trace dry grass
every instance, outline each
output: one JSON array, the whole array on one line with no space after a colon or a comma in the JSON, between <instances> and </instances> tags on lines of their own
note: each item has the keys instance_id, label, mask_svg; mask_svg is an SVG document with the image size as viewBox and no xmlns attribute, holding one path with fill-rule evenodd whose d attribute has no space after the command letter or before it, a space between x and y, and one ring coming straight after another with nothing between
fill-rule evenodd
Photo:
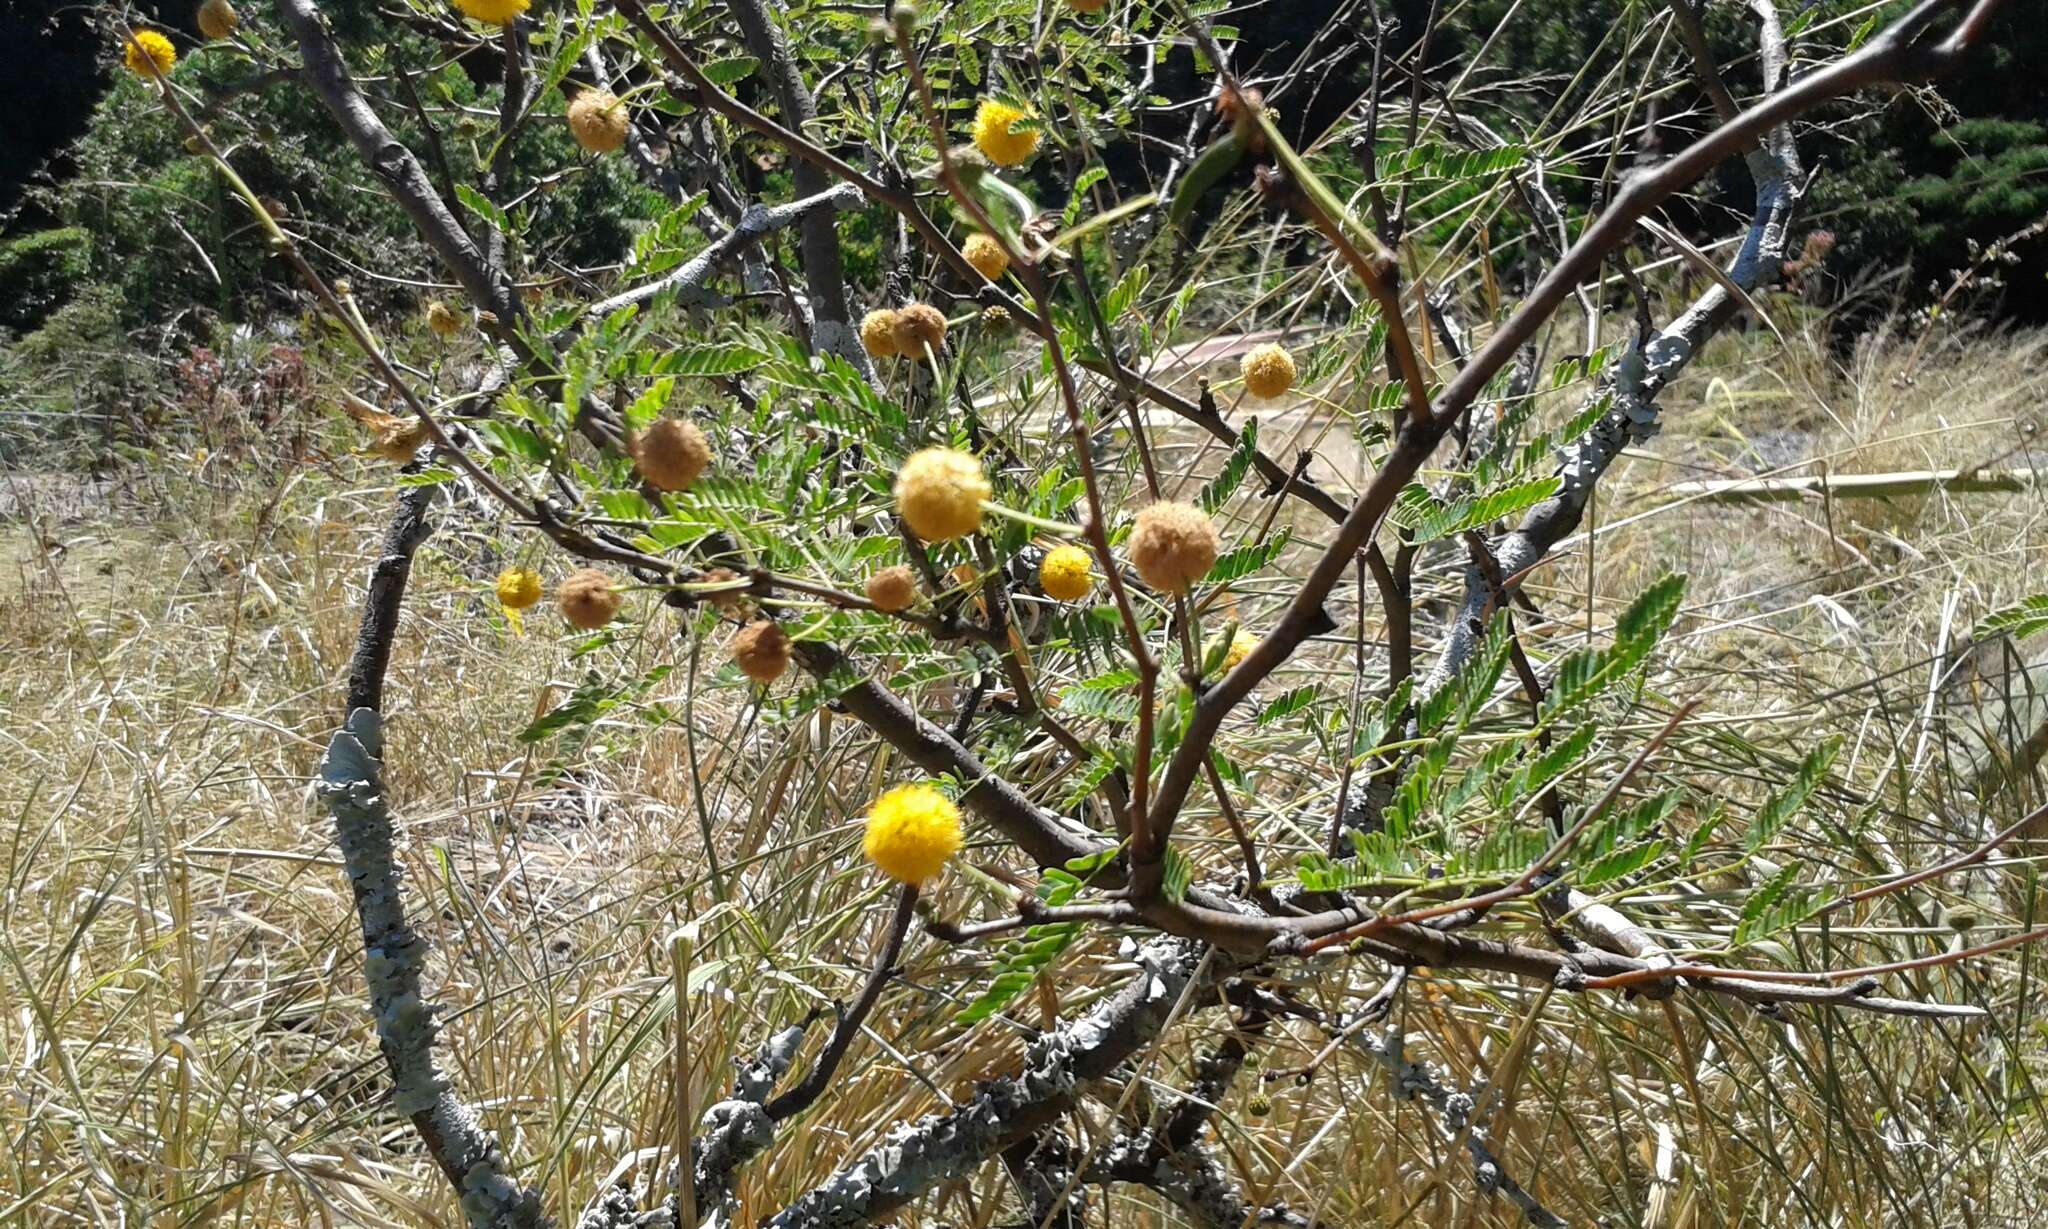
<instances>
[{"instance_id":1,"label":"dry grass","mask_svg":"<svg viewBox=\"0 0 2048 1229\"><path fill-rule=\"evenodd\" d=\"M361 588L388 498L383 470L301 471L263 487L250 473L166 461L169 470L78 519L7 524L0 611L1 1004L0 1224L458 1225L454 1203L389 1107L361 990L352 913L328 829L306 782L336 713ZM676 1128L675 1037L687 1036L690 1105L722 1094L731 1059L776 1028L855 991L888 897L852 855L853 819L890 770L886 752L829 712L797 715L712 685L667 616L583 659L543 615L515 636L481 596L509 541L490 523L451 514L418 566L389 688L391 787L403 813L417 919L434 940L449 1063L559 1216L569 1219L615 1164L647 1184ZM1919 866L2015 812L2020 793L1981 802L1964 792L1952 708L1925 709L1930 683L1978 613L2043 585L2040 494L1752 509L1666 506L1661 485L1825 456L1841 470L1972 464L2008 451L2047 390L2037 337L1959 340L1898 389L1899 347L1869 349L1845 367L1731 340L1671 397L1672 429L1603 488L1597 533L1541 578L1557 646L1604 621L1662 567L1696 577L1675 657L1653 682L1666 695L1711 694L1713 714L1674 747L1665 773L1713 796L1744 795L1829 730L1848 735L1842 791L1781 842L1796 855ZM1498 1080L1497 1150L1513 1173L1572 1221L1646 1225L2003 1223L2038 1204L2044 1136L2034 1082L2042 1057L2033 958L2027 948L1976 967L1896 980L1893 993L1985 1004L1993 1017L1969 1026L1802 1014L1779 1023L1687 995L1663 1005L1475 979L1419 978L1401 1011L1413 1047L1465 1081ZM1511 1224L1508 1205L1475 1196L1469 1164L1367 1064L1339 1055L1310 1082L1244 1080L1216 1120L1223 1151L1252 1192L1349 1224ZM946 1104L1018 1050L1019 1028L1076 1010L1114 980L1115 937L1092 938L1005 1019L963 1030L953 1011L986 956L913 937L908 967L828 1098L744 1175L745 1212L765 1214L897 1122ZM1812 965L1937 950L1954 936L1926 897L1919 923L1892 909L1786 944L1782 959ZM516 733L585 677L643 678L674 666L576 746L521 744ZM996 1169L935 1195L904 1225L992 1225L1010 1215ZM2005 859L2000 894L1971 891L1983 927L2033 920L2030 862ZM1380 971L1360 961L1300 987L1333 1011L1369 995ZM941 900L956 917L998 906L999 882L956 873ZM1183 1027L1142 1062L1144 1080L1174 1084L1198 1038ZM1626 903L1661 918L1674 893L1734 893L1753 865L1716 884L1645 886ZM700 934L679 1020L670 934L693 918ZM1146 1195L1121 1188L1108 1224L1178 1224ZM1271 781L1319 773L1317 748L1271 745ZM1265 1069L1298 1067L1322 1042L1308 1032L1277 1034ZM1299 806L1319 788L1306 780L1271 793ZM1100 1105L1076 1125L1085 1141L1101 1133ZM1253 815L1269 831L1291 819L1274 805ZM1526 1060L1501 1061L1526 1026Z\"/></svg>"}]
</instances>

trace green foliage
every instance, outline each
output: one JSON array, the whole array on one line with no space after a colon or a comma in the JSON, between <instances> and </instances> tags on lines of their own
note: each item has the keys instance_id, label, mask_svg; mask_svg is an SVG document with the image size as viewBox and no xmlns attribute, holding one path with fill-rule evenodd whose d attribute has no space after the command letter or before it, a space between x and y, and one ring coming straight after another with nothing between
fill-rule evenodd
<instances>
[{"instance_id":1,"label":"green foliage","mask_svg":"<svg viewBox=\"0 0 2048 1229\"><path fill-rule=\"evenodd\" d=\"M1250 469L1258 450L1258 419L1248 419L1240 431L1237 442L1219 473L1201 489L1198 503L1203 510L1213 514L1223 507L1240 486Z\"/></svg>"},{"instance_id":2,"label":"green foliage","mask_svg":"<svg viewBox=\"0 0 2048 1229\"><path fill-rule=\"evenodd\" d=\"M1395 522L1409 529L1412 540L1419 544L1457 535L1494 523L1549 498L1559 490L1562 481L1554 476L1517 483L1489 492L1464 496L1446 505L1420 484L1411 484L1401 492L1391 516Z\"/></svg>"},{"instance_id":3,"label":"green foliage","mask_svg":"<svg viewBox=\"0 0 2048 1229\"><path fill-rule=\"evenodd\" d=\"M1789 819L1799 811L1824 779L1840 747L1840 739L1829 739L1811 752L1803 759L1791 781L1773 793L1752 819L1746 839L1746 848L1754 854L1775 840Z\"/></svg>"},{"instance_id":4,"label":"green foliage","mask_svg":"<svg viewBox=\"0 0 2048 1229\"><path fill-rule=\"evenodd\" d=\"M2048 593L2031 596L1987 615L1977 623L1972 633L1973 638L1979 640L2002 634L2020 641L2048 629Z\"/></svg>"},{"instance_id":5,"label":"green foliage","mask_svg":"<svg viewBox=\"0 0 2048 1229\"><path fill-rule=\"evenodd\" d=\"M0 326L18 330L34 326L72 295L89 270L92 245L91 235L81 227L71 226L43 230L0 241Z\"/></svg>"},{"instance_id":6,"label":"green foliage","mask_svg":"<svg viewBox=\"0 0 2048 1229\"><path fill-rule=\"evenodd\" d=\"M1566 657L1557 667L1543 706L1543 718L1549 722L1608 691L1648 658L1650 652L1675 620L1685 591L1685 576L1673 574L1660 579L1639 595L1616 623L1611 645L1579 650Z\"/></svg>"},{"instance_id":7,"label":"green foliage","mask_svg":"<svg viewBox=\"0 0 2048 1229\"><path fill-rule=\"evenodd\" d=\"M1002 1010L1034 982L1041 972L1079 937L1084 926L1077 922L1050 922L1028 927L1020 937L1006 942L998 953L990 982L957 1016L961 1024L973 1024ZM1089 878L1107 862L1105 858L1081 859L1068 863L1066 869L1049 868L1042 872L1037 894L1046 907L1056 907L1069 903L1086 885ZM1185 878L1180 879L1180 888L1185 889Z\"/></svg>"}]
</instances>

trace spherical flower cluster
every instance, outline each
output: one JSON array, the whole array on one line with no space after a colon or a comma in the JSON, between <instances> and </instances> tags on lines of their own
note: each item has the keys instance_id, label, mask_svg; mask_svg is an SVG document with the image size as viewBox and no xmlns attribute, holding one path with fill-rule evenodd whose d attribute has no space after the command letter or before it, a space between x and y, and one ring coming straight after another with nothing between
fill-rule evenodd
<instances>
[{"instance_id":1,"label":"spherical flower cluster","mask_svg":"<svg viewBox=\"0 0 2048 1229\"><path fill-rule=\"evenodd\" d=\"M1039 574L1040 586L1049 597L1063 601L1074 601L1087 597L1093 586L1092 564L1088 551L1070 544L1056 547L1047 552L1040 565Z\"/></svg>"},{"instance_id":2,"label":"spherical flower cluster","mask_svg":"<svg viewBox=\"0 0 2048 1229\"><path fill-rule=\"evenodd\" d=\"M964 843L959 808L932 785L920 783L895 787L878 798L869 809L863 846L865 855L885 874L901 883L920 884L936 876Z\"/></svg>"},{"instance_id":3,"label":"spherical flower cluster","mask_svg":"<svg viewBox=\"0 0 2048 1229\"><path fill-rule=\"evenodd\" d=\"M454 0L457 8L470 17L489 24L504 25L509 24L528 9L530 0Z\"/></svg>"},{"instance_id":4,"label":"spherical flower cluster","mask_svg":"<svg viewBox=\"0 0 2048 1229\"><path fill-rule=\"evenodd\" d=\"M1160 501L1140 510L1127 545L1127 555L1143 580L1155 589L1182 594L1206 575L1215 562L1220 548L1219 536L1208 516L1194 505L1175 501Z\"/></svg>"},{"instance_id":5,"label":"spherical flower cluster","mask_svg":"<svg viewBox=\"0 0 2048 1229\"><path fill-rule=\"evenodd\" d=\"M196 23L201 33L210 40L218 40L230 37L239 26L239 15L228 0L204 0L197 10Z\"/></svg>"},{"instance_id":6,"label":"spherical flower cluster","mask_svg":"<svg viewBox=\"0 0 2048 1229\"><path fill-rule=\"evenodd\" d=\"M1222 672L1227 673L1235 668L1258 647L1259 639L1240 627L1234 633L1226 651L1222 665Z\"/></svg>"},{"instance_id":7,"label":"spherical flower cluster","mask_svg":"<svg viewBox=\"0 0 2048 1229\"><path fill-rule=\"evenodd\" d=\"M896 565L880 570L869 577L864 586L865 597L882 613L899 613L914 604L917 594L914 576L907 565Z\"/></svg>"},{"instance_id":8,"label":"spherical flower cluster","mask_svg":"<svg viewBox=\"0 0 2048 1229\"><path fill-rule=\"evenodd\" d=\"M992 236L978 232L967 238L961 250L966 261L985 278L993 282L1001 279L1008 268L1009 258L1001 243Z\"/></svg>"},{"instance_id":9,"label":"spherical flower cluster","mask_svg":"<svg viewBox=\"0 0 2048 1229\"><path fill-rule=\"evenodd\" d=\"M705 434L694 423L681 419L662 419L634 437L632 450L639 472L652 485L664 491L686 490L711 463L711 449Z\"/></svg>"},{"instance_id":10,"label":"spherical flower cluster","mask_svg":"<svg viewBox=\"0 0 2048 1229\"><path fill-rule=\"evenodd\" d=\"M439 337L448 338L460 331L463 325L463 320L460 314L440 300L433 300L426 305L423 315L428 328Z\"/></svg>"},{"instance_id":11,"label":"spherical flower cluster","mask_svg":"<svg viewBox=\"0 0 2048 1229\"><path fill-rule=\"evenodd\" d=\"M628 134L628 116L625 107L615 95L604 89L593 88L580 91L567 107L567 118L573 137L584 150L594 153L610 153L622 147Z\"/></svg>"},{"instance_id":12,"label":"spherical flower cluster","mask_svg":"<svg viewBox=\"0 0 2048 1229\"><path fill-rule=\"evenodd\" d=\"M898 513L913 531L924 541L945 542L968 536L980 529L983 501L992 497L992 487L971 455L951 448L933 447L914 453L901 467L893 490Z\"/></svg>"},{"instance_id":13,"label":"spherical flower cluster","mask_svg":"<svg viewBox=\"0 0 2048 1229\"><path fill-rule=\"evenodd\" d=\"M145 29L136 32L125 44L123 52L124 65L131 72L146 78L153 78L169 74L175 65L177 57L175 48L167 36L156 30Z\"/></svg>"},{"instance_id":14,"label":"spherical flower cluster","mask_svg":"<svg viewBox=\"0 0 2048 1229\"><path fill-rule=\"evenodd\" d=\"M1002 167L1014 166L1030 158L1038 146L1041 134L1035 129L1013 130L1012 125L1017 121L1031 118L1026 111L993 99L985 99L979 105L973 124L972 135L975 146L989 162Z\"/></svg>"},{"instance_id":15,"label":"spherical flower cluster","mask_svg":"<svg viewBox=\"0 0 2048 1229\"><path fill-rule=\"evenodd\" d=\"M864 349L872 358L884 358L897 357L899 353L895 338L896 310L888 308L876 308L863 315L859 328L859 336Z\"/></svg>"},{"instance_id":16,"label":"spherical flower cluster","mask_svg":"<svg viewBox=\"0 0 2048 1229\"><path fill-rule=\"evenodd\" d=\"M1092 14L1100 12L1107 6L1107 0L1067 0L1069 7L1082 14Z\"/></svg>"},{"instance_id":17,"label":"spherical flower cluster","mask_svg":"<svg viewBox=\"0 0 2048 1229\"><path fill-rule=\"evenodd\" d=\"M1287 350L1278 344L1269 343L1253 348L1241 357L1241 373L1246 389L1254 396L1269 399L1281 396L1291 388L1297 375L1296 364Z\"/></svg>"},{"instance_id":18,"label":"spherical flower cluster","mask_svg":"<svg viewBox=\"0 0 2048 1229\"><path fill-rule=\"evenodd\" d=\"M749 624L736 634L731 643L731 654L742 673L752 680L764 684L773 683L787 671L791 660L791 642L779 623L764 619Z\"/></svg>"},{"instance_id":19,"label":"spherical flower cluster","mask_svg":"<svg viewBox=\"0 0 2048 1229\"><path fill-rule=\"evenodd\" d=\"M573 627L588 631L597 630L609 624L617 615L623 599L606 573L593 567L573 572L558 585L556 599L558 610Z\"/></svg>"},{"instance_id":20,"label":"spherical flower cluster","mask_svg":"<svg viewBox=\"0 0 2048 1229\"><path fill-rule=\"evenodd\" d=\"M925 303L911 303L897 310L891 322L892 334L897 353L903 357L918 359L936 355L943 347L947 326L946 318L937 308Z\"/></svg>"},{"instance_id":21,"label":"spherical flower cluster","mask_svg":"<svg viewBox=\"0 0 2048 1229\"><path fill-rule=\"evenodd\" d=\"M538 573L531 569L519 567L509 567L500 572L495 581L495 594L500 604L509 610L524 610L536 604L542 597L542 580Z\"/></svg>"}]
</instances>

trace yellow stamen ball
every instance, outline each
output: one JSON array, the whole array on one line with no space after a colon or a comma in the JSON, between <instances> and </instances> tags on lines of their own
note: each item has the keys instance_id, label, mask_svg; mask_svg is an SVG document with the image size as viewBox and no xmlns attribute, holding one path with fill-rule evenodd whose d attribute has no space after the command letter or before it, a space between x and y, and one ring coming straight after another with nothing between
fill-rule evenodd
<instances>
[{"instance_id":1,"label":"yellow stamen ball","mask_svg":"<svg viewBox=\"0 0 2048 1229\"><path fill-rule=\"evenodd\" d=\"M964 257L971 266L985 278L992 282L1000 280L1008 268L1009 258L1001 243L987 233L977 233L968 237L961 249Z\"/></svg>"},{"instance_id":2,"label":"yellow stamen ball","mask_svg":"<svg viewBox=\"0 0 2048 1229\"><path fill-rule=\"evenodd\" d=\"M979 104L973 125L972 135L975 146L991 163L1003 167L1013 166L1028 160L1037 149L1041 135L1037 129L1012 130L1012 125L1017 121L1031 118L1028 113L1008 104L988 98Z\"/></svg>"},{"instance_id":3,"label":"yellow stamen ball","mask_svg":"<svg viewBox=\"0 0 2048 1229\"><path fill-rule=\"evenodd\" d=\"M167 36L156 30L145 29L136 32L125 44L123 51L124 66L131 72L146 78L151 78L168 75L175 65L177 57L175 48Z\"/></svg>"},{"instance_id":4,"label":"yellow stamen ball","mask_svg":"<svg viewBox=\"0 0 2048 1229\"><path fill-rule=\"evenodd\" d=\"M872 358L884 358L897 357L899 353L895 338L895 324L897 313L890 308L877 308L865 314L859 326L859 336L864 349Z\"/></svg>"},{"instance_id":5,"label":"yellow stamen ball","mask_svg":"<svg viewBox=\"0 0 2048 1229\"><path fill-rule=\"evenodd\" d=\"M1091 592L1094 581L1091 558L1086 550L1074 545L1061 545L1047 552L1040 565L1039 576L1041 588L1049 597L1063 601L1075 601L1086 597Z\"/></svg>"},{"instance_id":6,"label":"yellow stamen ball","mask_svg":"<svg viewBox=\"0 0 2048 1229\"><path fill-rule=\"evenodd\" d=\"M947 447L926 448L908 458L899 472L893 491L899 515L921 539L936 543L967 537L979 529L982 517L981 503L994 493L976 460L969 454Z\"/></svg>"},{"instance_id":7,"label":"yellow stamen ball","mask_svg":"<svg viewBox=\"0 0 2048 1229\"><path fill-rule=\"evenodd\" d=\"M496 596L501 605L512 610L524 610L538 603L543 594L542 581L538 573L532 569L517 567L509 567L500 572L495 583Z\"/></svg>"},{"instance_id":8,"label":"yellow stamen ball","mask_svg":"<svg viewBox=\"0 0 2048 1229\"><path fill-rule=\"evenodd\" d=\"M454 0L456 7L472 18L489 24L504 25L509 24L528 9L530 0Z\"/></svg>"},{"instance_id":9,"label":"yellow stamen ball","mask_svg":"<svg viewBox=\"0 0 2048 1229\"><path fill-rule=\"evenodd\" d=\"M1287 350L1278 344L1269 343L1258 346L1244 354L1241 359L1241 372L1246 389L1254 396L1267 399L1279 397L1291 389L1297 374L1296 364Z\"/></svg>"},{"instance_id":10,"label":"yellow stamen ball","mask_svg":"<svg viewBox=\"0 0 2048 1229\"><path fill-rule=\"evenodd\" d=\"M885 874L903 884L920 884L938 875L963 844L962 824L957 806L932 785L919 783L896 787L884 793L870 806L863 845L865 855Z\"/></svg>"},{"instance_id":11,"label":"yellow stamen ball","mask_svg":"<svg viewBox=\"0 0 2048 1229\"><path fill-rule=\"evenodd\" d=\"M1182 594L1208 574L1221 549L1218 535L1208 515L1193 505L1174 501L1160 501L1140 510L1127 546L1127 554L1143 581L1157 589Z\"/></svg>"}]
</instances>

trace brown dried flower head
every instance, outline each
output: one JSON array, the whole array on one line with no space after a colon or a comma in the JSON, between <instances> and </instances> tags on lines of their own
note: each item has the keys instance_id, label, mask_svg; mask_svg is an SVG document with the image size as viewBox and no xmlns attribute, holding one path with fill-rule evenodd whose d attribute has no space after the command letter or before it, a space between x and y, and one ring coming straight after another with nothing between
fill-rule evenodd
<instances>
[{"instance_id":1,"label":"brown dried flower head","mask_svg":"<svg viewBox=\"0 0 2048 1229\"><path fill-rule=\"evenodd\" d=\"M1219 555L1219 536L1208 515L1193 505L1176 501L1160 501L1140 510L1126 548L1128 557L1142 579L1156 589L1182 594L1207 575Z\"/></svg>"},{"instance_id":2,"label":"brown dried flower head","mask_svg":"<svg viewBox=\"0 0 2048 1229\"><path fill-rule=\"evenodd\" d=\"M865 596L879 610L885 613L899 613L914 604L917 594L913 573L907 565L896 565L876 572L868 578L864 587Z\"/></svg>"},{"instance_id":3,"label":"brown dried flower head","mask_svg":"<svg viewBox=\"0 0 2048 1229\"><path fill-rule=\"evenodd\" d=\"M651 484L664 491L686 490L709 466L711 459L710 445L702 430L690 421L682 419L662 419L634 437L632 450L639 472Z\"/></svg>"},{"instance_id":4,"label":"brown dried flower head","mask_svg":"<svg viewBox=\"0 0 2048 1229\"><path fill-rule=\"evenodd\" d=\"M754 607L744 590L734 589L708 594L705 599L721 613L738 619L753 614ZM716 567L705 571L700 578L701 582L717 584L729 584L743 579L740 574L728 568Z\"/></svg>"},{"instance_id":5,"label":"brown dried flower head","mask_svg":"<svg viewBox=\"0 0 2048 1229\"><path fill-rule=\"evenodd\" d=\"M748 678L763 684L773 683L787 671L791 658L791 645L787 635L778 623L764 619L747 625L731 641L731 654L738 667Z\"/></svg>"},{"instance_id":6,"label":"brown dried flower head","mask_svg":"<svg viewBox=\"0 0 2048 1229\"><path fill-rule=\"evenodd\" d=\"M938 309L928 304L914 302L898 310L893 321L893 336L899 353L905 357L924 358L928 352L936 355L943 347L946 331L946 319Z\"/></svg>"},{"instance_id":7,"label":"brown dried flower head","mask_svg":"<svg viewBox=\"0 0 2048 1229\"><path fill-rule=\"evenodd\" d=\"M425 321L432 332L442 338L451 337L463 328L463 317L441 300L435 300L428 303L424 310Z\"/></svg>"},{"instance_id":8,"label":"brown dried flower head","mask_svg":"<svg viewBox=\"0 0 2048 1229\"><path fill-rule=\"evenodd\" d=\"M623 146L628 135L629 121L626 109L621 101L608 90L593 88L580 91L568 105L567 118L572 134L580 146L587 151L600 154L614 152Z\"/></svg>"},{"instance_id":9,"label":"brown dried flower head","mask_svg":"<svg viewBox=\"0 0 2048 1229\"><path fill-rule=\"evenodd\" d=\"M584 568L573 573L558 584L556 599L558 610L571 625L586 631L601 629L618 615L623 599L609 576L598 568Z\"/></svg>"}]
</instances>

